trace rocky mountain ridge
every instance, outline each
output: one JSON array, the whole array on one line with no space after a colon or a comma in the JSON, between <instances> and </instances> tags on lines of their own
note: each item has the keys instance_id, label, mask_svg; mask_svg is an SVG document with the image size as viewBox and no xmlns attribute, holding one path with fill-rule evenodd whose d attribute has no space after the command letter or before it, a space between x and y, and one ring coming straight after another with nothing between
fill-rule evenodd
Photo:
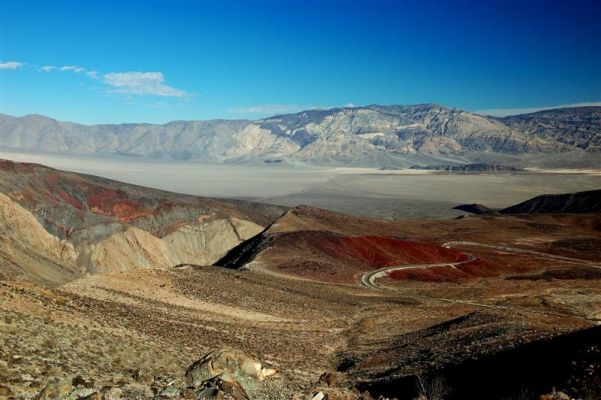
<instances>
[{"instance_id":1,"label":"rocky mountain ridge","mask_svg":"<svg viewBox=\"0 0 601 400\"><path fill-rule=\"evenodd\" d=\"M407 106L382 106L348 107L325 110L310 110L253 121L241 120L175 121L162 125L143 124L85 125L58 121L38 115L19 117L0 115L0 149L77 154L133 156L175 160L236 163L255 162L277 163L284 162L324 165L390 166L435 165L454 163L520 163L519 156L564 154L572 163L574 159L599 160L596 156L601 149L601 107L564 108L505 118L494 118L434 104ZM561 166L563 158L552 160Z\"/></svg>"},{"instance_id":2,"label":"rocky mountain ridge","mask_svg":"<svg viewBox=\"0 0 601 400\"><path fill-rule=\"evenodd\" d=\"M554 213L597 213L601 212L601 190L593 190L574 193L547 195L538 196L518 204L506 208L500 211L501 213L510 214Z\"/></svg>"},{"instance_id":3,"label":"rocky mountain ridge","mask_svg":"<svg viewBox=\"0 0 601 400\"><path fill-rule=\"evenodd\" d=\"M573 214L592 213L597 213L601 212L601 190L592 190L580 192L557 194L547 194L534 197L525 201L499 210L491 208L481 204L462 204L455 207L455 209L475 214L489 214L493 213L510 214L550 214L569 213Z\"/></svg>"}]
</instances>

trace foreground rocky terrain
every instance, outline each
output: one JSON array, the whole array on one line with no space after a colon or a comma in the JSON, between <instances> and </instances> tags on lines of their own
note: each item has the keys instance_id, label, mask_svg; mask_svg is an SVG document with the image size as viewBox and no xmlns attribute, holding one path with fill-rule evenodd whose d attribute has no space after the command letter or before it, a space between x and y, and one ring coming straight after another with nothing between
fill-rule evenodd
<instances>
[{"instance_id":1,"label":"foreground rocky terrain","mask_svg":"<svg viewBox=\"0 0 601 400\"><path fill-rule=\"evenodd\" d=\"M176 121L161 125L142 124L98 125L89 126L53 120L36 114L18 118L0 114L0 148L5 149L73 154L118 155L194 161L242 163L248 162L283 163L305 163L317 165L341 165L391 167L474 163L556 167L598 167L601 135L601 107L566 108L504 118L494 118L433 104L408 106L377 106L336 108L328 110L311 110L254 121L242 120Z\"/></svg>"},{"instance_id":2,"label":"foreground rocky terrain","mask_svg":"<svg viewBox=\"0 0 601 400\"><path fill-rule=\"evenodd\" d=\"M601 317L601 213L546 214L485 214L449 220L413 220L391 221L352 217L302 205L286 211L243 202L233 203L172 194L29 165L9 163L0 177L5 186L22 184L3 194L0 212L2 255L0 290L0 397L20 399L164 399L168 398L299 399L367 399L379 397L405 399L508 399L571 398L596 399L601 393L601 345L599 341ZM207 207L221 219L238 218L267 228L228 243L229 248L207 261L205 249L212 241L198 241L199 263L166 258L166 266L132 262L128 268L100 268L84 273L73 266L82 246L44 221L104 218L127 229L141 229L161 241L161 233L199 220L187 219L193 213L205 214ZM89 205L100 181L105 194L116 186L125 193L108 196L95 213ZM179 213L158 212L155 196L173 201ZM140 248L148 251L144 241L127 239L127 256ZM126 200L135 205L126 216L113 210ZM60 275L60 279L49 279L40 272ZM108 252L106 264L110 265L114 250Z\"/></svg>"}]
</instances>

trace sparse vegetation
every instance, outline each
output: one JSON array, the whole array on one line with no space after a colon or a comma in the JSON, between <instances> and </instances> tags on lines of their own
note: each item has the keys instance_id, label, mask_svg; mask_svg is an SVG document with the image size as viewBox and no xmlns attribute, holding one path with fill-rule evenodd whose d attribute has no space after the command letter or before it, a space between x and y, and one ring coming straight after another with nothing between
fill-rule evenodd
<instances>
[{"instance_id":1,"label":"sparse vegetation","mask_svg":"<svg viewBox=\"0 0 601 400\"><path fill-rule=\"evenodd\" d=\"M452 391L447 385L444 377L440 375L426 376L418 375L416 378L416 388L418 394L416 400L444 400L446 396Z\"/></svg>"}]
</instances>

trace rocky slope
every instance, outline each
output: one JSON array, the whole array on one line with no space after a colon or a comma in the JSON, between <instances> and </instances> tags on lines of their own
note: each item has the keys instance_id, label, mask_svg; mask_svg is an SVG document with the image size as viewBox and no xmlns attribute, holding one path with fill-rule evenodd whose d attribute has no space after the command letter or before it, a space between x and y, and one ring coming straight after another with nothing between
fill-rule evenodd
<instances>
[{"instance_id":1,"label":"rocky slope","mask_svg":"<svg viewBox=\"0 0 601 400\"><path fill-rule=\"evenodd\" d=\"M524 202L511 206L500 211L505 214L520 214L543 213L597 213L601 212L601 190L589 191L552 195L544 195L538 196Z\"/></svg>"},{"instance_id":2,"label":"rocky slope","mask_svg":"<svg viewBox=\"0 0 601 400\"><path fill-rule=\"evenodd\" d=\"M32 282L42 284L49 282L64 283L81 275L75 263L76 253L72 244L48 233L32 214L4 194L0 192L0 279L10 279L24 275Z\"/></svg>"},{"instance_id":3,"label":"rocky slope","mask_svg":"<svg viewBox=\"0 0 601 400\"><path fill-rule=\"evenodd\" d=\"M601 107L583 107L579 108L569 108L545 110L529 114L510 116L498 119L502 123L505 125L534 137L539 137L546 140L552 140L592 152L597 152L601 151Z\"/></svg>"},{"instance_id":4,"label":"rocky slope","mask_svg":"<svg viewBox=\"0 0 601 400\"><path fill-rule=\"evenodd\" d=\"M490 208L480 204L462 204L453 208L455 209L475 214L488 214L492 213L513 214L540 214L573 213L577 214L582 213L597 213L601 212L601 190L586 191L573 193L540 195L525 201L500 210Z\"/></svg>"},{"instance_id":5,"label":"rocky slope","mask_svg":"<svg viewBox=\"0 0 601 400\"><path fill-rule=\"evenodd\" d=\"M261 231L264 226L283 212L284 208L241 201L219 200L182 195L131 185L96 177L64 172L33 164L24 164L0 160L0 191L3 208L0 221L3 239L0 243L3 271L12 276L19 275L31 280L61 283L75 274L122 271L136 268L165 267L186 263L208 265L219 259L231 248Z\"/></svg>"},{"instance_id":6,"label":"rocky slope","mask_svg":"<svg viewBox=\"0 0 601 400\"><path fill-rule=\"evenodd\" d=\"M142 124L96 125L89 126L53 120L39 115L30 115L19 118L0 114L0 148L78 154L111 155L115 154L181 160L220 162L303 162L320 165L350 165L385 166L437 165L453 163L519 163L514 155L554 155L552 164L573 163L585 157L589 164L597 159L589 154L598 152L601 130L599 107L563 109L501 119L483 116L433 104L410 106L374 106L312 110L255 121L242 120L176 121L161 125Z\"/></svg>"}]
</instances>

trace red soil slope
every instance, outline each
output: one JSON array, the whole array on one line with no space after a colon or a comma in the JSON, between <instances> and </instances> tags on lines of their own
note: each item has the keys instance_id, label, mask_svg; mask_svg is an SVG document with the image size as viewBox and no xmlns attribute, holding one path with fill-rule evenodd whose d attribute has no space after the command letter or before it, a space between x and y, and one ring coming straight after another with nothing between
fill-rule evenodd
<instances>
[{"instance_id":1,"label":"red soil slope","mask_svg":"<svg viewBox=\"0 0 601 400\"><path fill-rule=\"evenodd\" d=\"M387 237L375 236L361 236L359 237L335 237L325 238L316 243L317 247L327 254L338 259L343 262L354 263L358 262L372 268L379 268L398 265L411 264L418 264L465 261L467 256L457 251L426 243L420 243Z\"/></svg>"},{"instance_id":2,"label":"red soil slope","mask_svg":"<svg viewBox=\"0 0 601 400\"><path fill-rule=\"evenodd\" d=\"M384 267L411 264L425 264L462 261L467 259L466 255L458 251L427 243L421 243L383 236L344 236L322 231L300 231L281 233L272 236L267 247L259 250L261 262L283 272L321 281L344 283L357 283L361 275L368 271ZM234 268L241 265L229 265Z\"/></svg>"}]
</instances>

